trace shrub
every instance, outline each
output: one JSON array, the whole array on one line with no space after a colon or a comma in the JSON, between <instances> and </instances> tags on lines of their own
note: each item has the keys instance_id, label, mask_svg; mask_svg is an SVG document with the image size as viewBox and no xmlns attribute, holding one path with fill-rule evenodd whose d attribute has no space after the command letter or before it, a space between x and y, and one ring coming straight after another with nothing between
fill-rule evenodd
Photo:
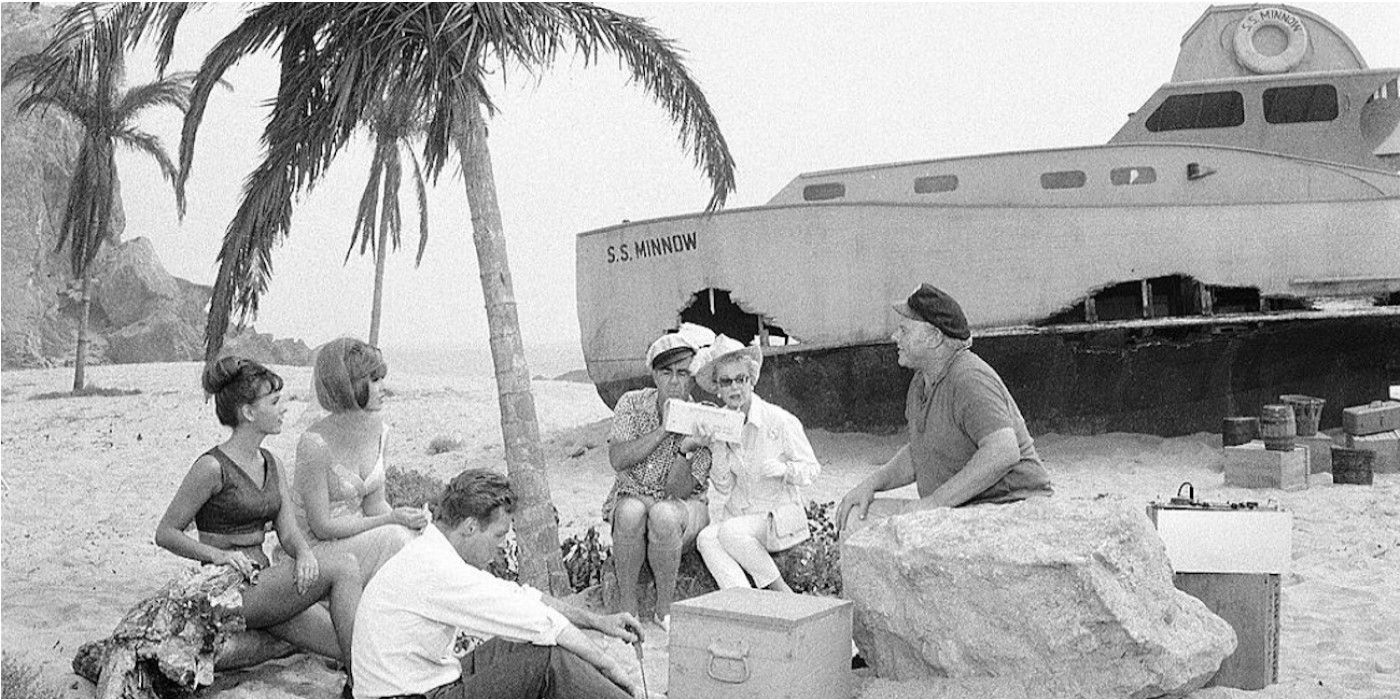
<instances>
[{"instance_id":1,"label":"shrub","mask_svg":"<svg viewBox=\"0 0 1400 700\"><path fill-rule=\"evenodd\" d=\"M440 435L433 438L428 445L426 451L429 456L434 455L461 450L464 445L464 439L459 435L448 436L446 435Z\"/></svg>"},{"instance_id":2,"label":"shrub","mask_svg":"<svg viewBox=\"0 0 1400 700\"><path fill-rule=\"evenodd\" d=\"M57 698L63 696L43 682L39 669L30 663L27 658L17 658L9 654L3 654L0 658L0 697L11 698Z\"/></svg>"},{"instance_id":3,"label":"shrub","mask_svg":"<svg viewBox=\"0 0 1400 700\"><path fill-rule=\"evenodd\" d=\"M393 507L407 506L412 507L420 507L426 503L436 505L446 485L442 480L415 470L396 467L386 469L385 482L386 501Z\"/></svg>"},{"instance_id":4,"label":"shrub","mask_svg":"<svg viewBox=\"0 0 1400 700\"><path fill-rule=\"evenodd\" d=\"M812 535L809 539L786 551L776 558L784 579L795 592L825 596L840 597L842 588L839 560L839 544L835 525L830 519L836 505L834 501L819 504L814 501L808 504L806 511Z\"/></svg>"},{"instance_id":5,"label":"shrub","mask_svg":"<svg viewBox=\"0 0 1400 700\"><path fill-rule=\"evenodd\" d=\"M601 584L603 579L604 564L611 555L611 548L601 544L596 527L590 526L583 536L572 535L564 540L561 544L563 563L568 575L571 588L576 592L580 592L596 584Z\"/></svg>"}]
</instances>

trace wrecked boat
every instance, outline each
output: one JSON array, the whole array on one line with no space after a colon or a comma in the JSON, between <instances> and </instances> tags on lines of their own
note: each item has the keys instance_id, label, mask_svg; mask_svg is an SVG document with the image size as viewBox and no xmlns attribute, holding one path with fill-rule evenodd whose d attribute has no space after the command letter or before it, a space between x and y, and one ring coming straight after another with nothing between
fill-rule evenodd
<instances>
[{"instance_id":1,"label":"wrecked boat","mask_svg":"<svg viewBox=\"0 0 1400 700\"><path fill-rule=\"evenodd\" d=\"M1400 94L1400 69L1370 69L1345 34L1312 12L1284 5L1211 6L1184 36L1174 73L1106 144L876 165L801 174L762 206L630 222L577 236L577 294L582 346L590 377L610 407L623 392L650 383L642 357L651 339L688 321L763 347L766 360L758 390L814 427L870 430L899 429L909 372L897 366L890 334L898 321L889 304L927 280L958 298L973 326L974 350L1002 374L1034 432L1138 431L1166 435L1218 430L1221 416L1256 413L1283 392L1327 398L1322 425L1336 424L1342 407L1384 397L1400 379Z\"/></svg>"}]
</instances>

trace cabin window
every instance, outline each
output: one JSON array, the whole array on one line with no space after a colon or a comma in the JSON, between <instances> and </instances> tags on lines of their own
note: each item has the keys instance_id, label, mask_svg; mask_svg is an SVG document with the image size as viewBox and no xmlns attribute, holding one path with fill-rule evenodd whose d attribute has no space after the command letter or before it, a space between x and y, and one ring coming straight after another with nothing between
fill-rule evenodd
<instances>
[{"instance_id":1,"label":"cabin window","mask_svg":"<svg viewBox=\"0 0 1400 700\"><path fill-rule=\"evenodd\" d=\"M1155 169L1147 166L1132 166L1130 167L1121 167L1112 169L1110 175L1110 182L1114 185L1137 185L1150 184L1156 181Z\"/></svg>"},{"instance_id":2,"label":"cabin window","mask_svg":"<svg viewBox=\"0 0 1400 700\"><path fill-rule=\"evenodd\" d=\"M957 175L936 175L916 178L914 182L914 190L916 194L922 194L946 192L950 192L958 189L959 181Z\"/></svg>"},{"instance_id":3,"label":"cabin window","mask_svg":"<svg viewBox=\"0 0 1400 700\"><path fill-rule=\"evenodd\" d=\"M1244 107L1241 93L1234 91L1175 95L1167 98L1147 119L1145 125L1150 132L1196 129L1219 128L1238 126L1244 123Z\"/></svg>"},{"instance_id":4,"label":"cabin window","mask_svg":"<svg viewBox=\"0 0 1400 700\"><path fill-rule=\"evenodd\" d=\"M1337 94L1334 86L1326 84L1319 84L1265 89L1263 96L1263 110L1266 121L1271 124L1282 124L1330 121L1336 119L1339 113Z\"/></svg>"},{"instance_id":5,"label":"cabin window","mask_svg":"<svg viewBox=\"0 0 1400 700\"><path fill-rule=\"evenodd\" d=\"M1040 179L1041 187L1048 190L1059 189L1070 189L1083 187L1088 179L1083 171L1075 170L1067 171L1049 172L1041 174Z\"/></svg>"},{"instance_id":6,"label":"cabin window","mask_svg":"<svg viewBox=\"0 0 1400 700\"><path fill-rule=\"evenodd\" d=\"M805 201L818 201L829 200L844 197L846 193L845 187L843 183L823 183L805 186L803 190L803 197Z\"/></svg>"}]
</instances>

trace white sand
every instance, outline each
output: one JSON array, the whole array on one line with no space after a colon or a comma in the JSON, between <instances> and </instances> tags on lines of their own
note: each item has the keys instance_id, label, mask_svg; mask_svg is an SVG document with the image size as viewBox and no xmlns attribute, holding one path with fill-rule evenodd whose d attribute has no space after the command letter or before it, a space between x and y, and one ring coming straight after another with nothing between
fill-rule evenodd
<instances>
[{"instance_id":1,"label":"white sand","mask_svg":"<svg viewBox=\"0 0 1400 700\"><path fill-rule=\"evenodd\" d=\"M107 635L127 609L187 563L153 545L153 528L192 459L224 437L198 387L199 365L186 363L95 367L89 382L106 387L142 389L142 395L32 401L30 396L71 386L71 368L3 373L3 510L2 643L5 656L21 656L42 669L44 680L66 696L90 696L92 687L72 674L69 664L79 644ZM1113 433L1094 437L1043 436L1038 443L1059 492L1067 495L1122 494L1143 504L1172 495L1181 481L1193 481L1198 497L1213 500L1276 500L1295 515L1293 571L1284 577L1279 683L1257 692L1208 687L1198 697L1400 697L1400 475L1377 475L1374 487L1334 486L1325 476L1303 492L1222 488L1216 435L1170 439ZM486 383L392 372L386 418L391 427L390 463L447 478L469 465L503 468L495 388ZM609 412L590 385L545 381L534 384L552 491L565 536L601 522L599 508L612 480L605 449ZM208 695L216 697L329 696L338 691L341 677L317 659L299 655L251 669L222 675ZM900 446L899 437L813 431L809 434L825 471L809 495L818 501L834 500ZM309 368L278 368L288 381L289 429L267 443L283 460L291 460L297 438L310 419ZM658 630L646 645L647 680L654 695L666 690L665 638ZM867 683L865 694L922 697L918 684ZM434 436L461 436L463 449L428 457L425 449ZM633 664L631 650L617 642L607 647L619 658Z\"/></svg>"}]
</instances>

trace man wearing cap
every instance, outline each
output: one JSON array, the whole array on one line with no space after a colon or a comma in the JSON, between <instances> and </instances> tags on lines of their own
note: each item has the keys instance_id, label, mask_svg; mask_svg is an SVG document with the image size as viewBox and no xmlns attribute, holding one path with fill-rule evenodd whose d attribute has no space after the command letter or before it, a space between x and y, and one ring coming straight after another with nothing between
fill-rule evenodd
<instances>
[{"instance_id":1,"label":"man wearing cap","mask_svg":"<svg viewBox=\"0 0 1400 700\"><path fill-rule=\"evenodd\" d=\"M909 443L881 468L850 491L839 503L836 522L844 534L860 527L870 511L878 517L927 508L1011 502L1052 493L1048 474L1041 462L1016 403L995 370L970 350L972 336L960 305L945 292L925 283L903 302L893 305L901 320L892 337L898 347L898 363L916 371L906 398L906 415L909 425ZM906 486L916 482L919 499L873 499L876 493Z\"/></svg>"},{"instance_id":2,"label":"man wearing cap","mask_svg":"<svg viewBox=\"0 0 1400 700\"><path fill-rule=\"evenodd\" d=\"M698 349L696 342L682 332L665 334L650 345L646 357L655 387L626 392L616 404L609 441L609 458L617 478L603 508L604 518L612 524L613 547L622 611L639 614L638 581L643 563L649 563L656 583L656 623L666 629L683 547L690 545L709 519L706 495L711 459L709 449L693 449L683 454L680 445L683 436L663 428L669 399L690 401L691 381L690 364Z\"/></svg>"}]
</instances>

